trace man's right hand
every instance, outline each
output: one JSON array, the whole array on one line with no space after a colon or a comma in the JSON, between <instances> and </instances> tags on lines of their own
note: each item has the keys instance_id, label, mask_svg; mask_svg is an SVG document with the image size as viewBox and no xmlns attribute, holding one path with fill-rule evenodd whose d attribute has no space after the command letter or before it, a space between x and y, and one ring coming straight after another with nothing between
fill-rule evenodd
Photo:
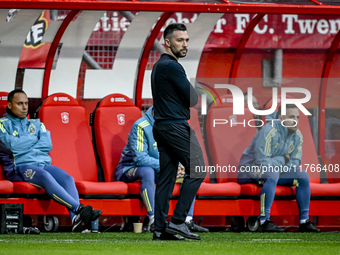
<instances>
[{"instance_id":1,"label":"man's right hand","mask_svg":"<svg viewBox=\"0 0 340 255\"><path fill-rule=\"evenodd\" d=\"M183 165L179 164L178 166L178 170L176 178L178 179L179 178L183 178L185 173L185 169Z\"/></svg>"},{"instance_id":2,"label":"man's right hand","mask_svg":"<svg viewBox=\"0 0 340 255\"><path fill-rule=\"evenodd\" d=\"M285 164L287 164L290 160L290 156L291 155L288 154L284 155L285 160Z\"/></svg>"}]
</instances>

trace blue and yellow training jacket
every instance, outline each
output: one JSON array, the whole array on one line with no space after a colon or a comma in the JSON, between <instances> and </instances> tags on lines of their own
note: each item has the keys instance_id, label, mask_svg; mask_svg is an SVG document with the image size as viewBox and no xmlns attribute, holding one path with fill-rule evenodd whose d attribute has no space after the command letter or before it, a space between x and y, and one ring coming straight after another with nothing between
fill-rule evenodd
<instances>
[{"instance_id":1,"label":"blue and yellow training jacket","mask_svg":"<svg viewBox=\"0 0 340 255\"><path fill-rule=\"evenodd\" d=\"M288 128L282 125L280 121L276 120L277 121L270 121L265 125L262 128L253 139L247 149L242 154L238 168L240 173L247 169L243 166L257 166L261 169L272 167L280 167L282 173L282 167L289 168L298 169L301 163L302 153L303 136L298 128L293 134L288 135ZM290 154L290 159L286 165L284 155ZM273 117L277 116L277 112L275 112L266 120L274 119ZM258 176L254 176L255 179Z\"/></svg>"},{"instance_id":2,"label":"blue and yellow training jacket","mask_svg":"<svg viewBox=\"0 0 340 255\"><path fill-rule=\"evenodd\" d=\"M148 166L153 168L157 174L160 170L159 161L159 154L156 141L154 139L152 130L155 121L153 117L152 112L153 107L150 107L143 117L137 120L133 125L129 133L128 140L126 145L122 152L120 161L115 171L115 180L120 180L123 173L134 167L141 166Z\"/></svg>"},{"instance_id":3,"label":"blue and yellow training jacket","mask_svg":"<svg viewBox=\"0 0 340 255\"><path fill-rule=\"evenodd\" d=\"M47 154L52 150L52 145L50 133L40 121L40 119L26 119L28 118L21 119L8 114L7 117L1 118L0 121L0 160L6 177L13 172L16 166L25 165L25 164L37 166L51 164L51 157Z\"/></svg>"}]
</instances>

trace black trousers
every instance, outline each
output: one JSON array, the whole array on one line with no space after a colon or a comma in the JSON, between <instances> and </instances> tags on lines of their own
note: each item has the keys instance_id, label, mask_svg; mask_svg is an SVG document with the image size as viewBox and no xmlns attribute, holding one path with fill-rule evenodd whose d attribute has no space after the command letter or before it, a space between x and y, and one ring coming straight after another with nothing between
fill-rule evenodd
<instances>
[{"instance_id":1,"label":"black trousers","mask_svg":"<svg viewBox=\"0 0 340 255\"><path fill-rule=\"evenodd\" d=\"M169 208L169 201L172 195L173 189L175 184L179 161L185 167L185 171L188 176L185 177L182 185L178 201L171 221L176 224L179 224L184 222L193 200L206 174L205 172L200 172L196 166L205 166L204 160L201 148L194 132L188 123L169 124L163 125L158 125L155 122L153 129L153 134L157 144L160 155L160 172L156 188L155 197L155 231L164 231Z\"/></svg>"}]
</instances>

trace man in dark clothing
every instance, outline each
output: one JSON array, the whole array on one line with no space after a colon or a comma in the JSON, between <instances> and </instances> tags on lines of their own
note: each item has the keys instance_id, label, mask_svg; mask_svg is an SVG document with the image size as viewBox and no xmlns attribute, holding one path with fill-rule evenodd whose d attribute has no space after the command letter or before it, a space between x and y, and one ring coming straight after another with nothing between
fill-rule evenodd
<instances>
[{"instance_id":1,"label":"man in dark clothing","mask_svg":"<svg viewBox=\"0 0 340 255\"><path fill-rule=\"evenodd\" d=\"M186 224L184 223L191 204L204 178L206 173L195 172L195 166L205 166L201 148L194 132L186 121L190 119L190 111L189 107L195 106L198 101L198 96L195 90L188 80L182 66L178 63L178 59L186 56L189 38L185 25L181 24L171 24L164 30L165 52L154 66L151 76L151 80L154 108L154 113L155 123L153 129L154 138L157 142L160 155L160 173L156 189L155 200L155 231L153 236L153 240L185 240L185 238L200 240L200 236L196 234L191 233ZM184 166L187 175L184 179L178 201L171 220L168 224L166 223L169 207L169 201L175 184L178 165L179 161ZM178 237L177 234L178 234L184 237Z\"/></svg>"}]
</instances>

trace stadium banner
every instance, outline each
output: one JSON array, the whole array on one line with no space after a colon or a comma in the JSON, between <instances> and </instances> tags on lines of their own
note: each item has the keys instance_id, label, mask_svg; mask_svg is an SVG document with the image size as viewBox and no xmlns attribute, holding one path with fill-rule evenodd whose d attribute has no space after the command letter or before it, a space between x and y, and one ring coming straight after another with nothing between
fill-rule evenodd
<instances>
[{"instance_id":1,"label":"stadium banner","mask_svg":"<svg viewBox=\"0 0 340 255\"><path fill-rule=\"evenodd\" d=\"M335 35L338 31L340 27L340 18L335 16L321 16L277 14L279 15L265 15L264 17L255 28L246 45L246 48L251 48L310 49L328 49ZM247 27L256 14L237 13L233 14L228 13L220 18L209 37L205 47L215 48L236 48ZM104 14L95 27L88 45L106 45L114 39L113 33L122 33L126 31L130 22L118 12L111 11ZM193 23L198 17L198 13L183 13L179 12L172 15L167 21L162 30L170 23ZM103 40L97 38L107 38Z\"/></svg>"},{"instance_id":2,"label":"stadium banner","mask_svg":"<svg viewBox=\"0 0 340 255\"><path fill-rule=\"evenodd\" d=\"M50 21L50 10L45 10L33 25L28 33L21 53L18 68L45 68L45 64L48 52L50 48L51 43L46 43L42 42L43 37L49 25Z\"/></svg>"}]
</instances>

